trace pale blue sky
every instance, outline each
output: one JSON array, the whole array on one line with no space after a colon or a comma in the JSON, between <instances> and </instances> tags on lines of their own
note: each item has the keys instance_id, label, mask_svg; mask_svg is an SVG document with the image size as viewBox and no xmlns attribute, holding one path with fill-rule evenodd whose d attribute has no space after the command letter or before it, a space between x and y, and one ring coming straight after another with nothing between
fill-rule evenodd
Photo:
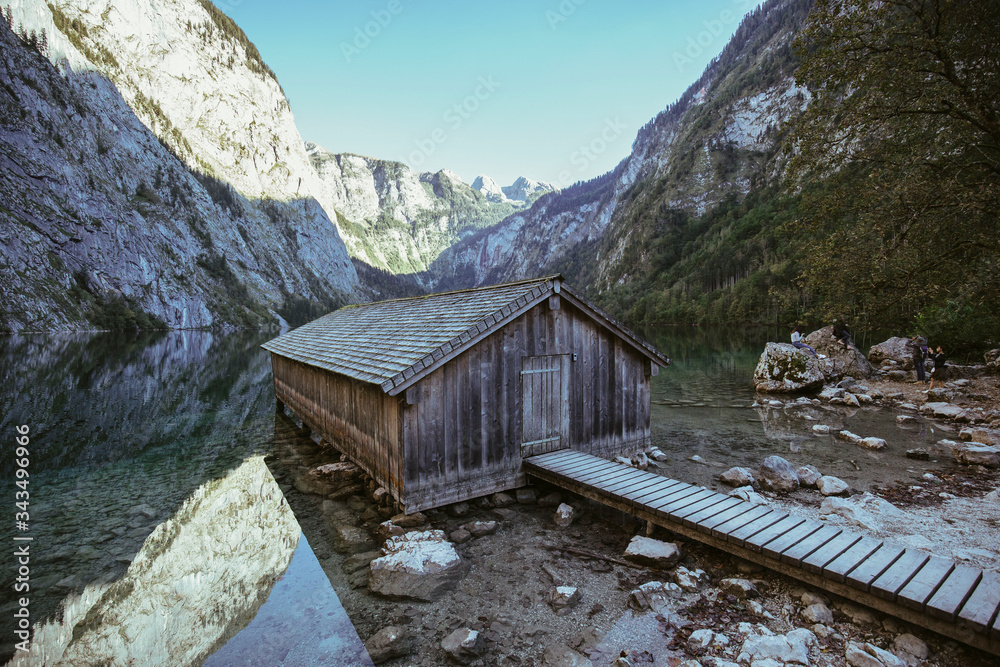
<instances>
[{"instance_id":1,"label":"pale blue sky","mask_svg":"<svg viewBox=\"0 0 1000 667\"><path fill-rule=\"evenodd\" d=\"M678 97L728 41L743 16L757 5L756 0L702 0L698 2L605 0L520 0L459 2L451 0L284 0L215 0L244 29L284 86L302 136L335 152L350 152L403 162L421 171L454 170L468 183L483 172L505 186L521 175L565 186L605 173L627 155L638 129Z\"/></svg>"}]
</instances>

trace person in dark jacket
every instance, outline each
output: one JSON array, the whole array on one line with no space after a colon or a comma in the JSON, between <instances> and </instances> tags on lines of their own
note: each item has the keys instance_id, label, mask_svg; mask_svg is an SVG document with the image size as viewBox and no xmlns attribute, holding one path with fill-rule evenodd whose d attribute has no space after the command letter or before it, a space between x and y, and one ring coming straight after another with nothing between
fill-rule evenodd
<instances>
[{"instance_id":1,"label":"person in dark jacket","mask_svg":"<svg viewBox=\"0 0 1000 667\"><path fill-rule=\"evenodd\" d=\"M834 320L833 329L833 335L841 344L843 349L845 350L849 347L857 349L849 331L849 326L843 319L839 317Z\"/></svg>"},{"instance_id":2,"label":"person in dark jacket","mask_svg":"<svg viewBox=\"0 0 1000 667\"><path fill-rule=\"evenodd\" d=\"M942 346L938 345L935 353L930 355L930 359L934 362L934 367L932 371L929 389L933 389L936 380L942 388L946 378L946 373L945 366L946 356Z\"/></svg>"},{"instance_id":3,"label":"person in dark jacket","mask_svg":"<svg viewBox=\"0 0 1000 667\"><path fill-rule=\"evenodd\" d=\"M912 353L912 358L918 381L922 383L926 381L926 375L924 365L924 361L927 355L926 340L921 336L915 336L910 342Z\"/></svg>"}]
</instances>

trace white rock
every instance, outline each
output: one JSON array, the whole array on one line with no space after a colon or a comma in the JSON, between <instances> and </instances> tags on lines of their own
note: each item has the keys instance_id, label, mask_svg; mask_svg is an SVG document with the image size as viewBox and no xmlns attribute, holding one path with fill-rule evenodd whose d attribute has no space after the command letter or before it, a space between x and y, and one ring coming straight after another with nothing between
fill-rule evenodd
<instances>
[{"instance_id":1,"label":"white rock","mask_svg":"<svg viewBox=\"0 0 1000 667\"><path fill-rule=\"evenodd\" d=\"M755 480L752 472L749 468L741 467L732 467L720 476L720 481L730 486L739 487L753 484Z\"/></svg>"},{"instance_id":2,"label":"white rock","mask_svg":"<svg viewBox=\"0 0 1000 667\"><path fill-rule=\"evenodd\" d=\"M762 496L753 490L753 488L749 486L744 486L731 491L728 495L742 499L755 505L767 504L767 500Z\"/></svg>"},{"instance_id":3,"label":"white rock","mask_svg":"<svg viewBox=\"0 0 1000 667\"><path fill-rule=\"evenodd\" d=\"M832 624L834 619L831 611L823 602L817 602L804 608L801 613L802 618L808 622L814 624L818 623L823 624Z\"/></svg>"},{"instance_id":4,"label":"white rock","mask_svg":"<svg viewBox=\"0 0 1000 667\"><path fill-rule=\"evenodd\" d=\"M708 582L708 575L704 570L698 569L692 571L682 565L675 570L674 576L675 581L680 588L687 592L695 592L704 584Z\"/></svg>"},{"instance_id":5,"label":"white rock","mask_svg":"<svg viewBox=\"0 0 1000 667\"><path fill-rule=\"evenodd\" d=\"M922 640L911 634L907 633L896 637L893 643L893 651L895 655L906 663L910 667L915 667L929 657L930 651L928 645Z\"/></svg>"},{"instance_id":6,"label":"white rock","mask_svg":"<svg viewBox=\"0 0 1000 667\"><path fill-rule=\"evenodd\" d=\"M680 550L676 543L670 543L638 535L632 538L624 554L625 558L637 563L665 569L674 566L680 557Z\"/></svg>"},{"instance_id":7,"label":"white rock","mask_svg":"<svg viewBox=\"0 0 1000 667\"><path fill-rule=\"evenodd\" d=\"M869 512L850 501L835 497L828 497L823 502L820 508L820 514L836 514L845 518L849 523L863 527L867 529L873 529L875 525L874 517Z\"/></svg>"},{"instance_id":8,"label":"white rock","mask_svg":"<svg viewBox=\"0 0 1000 667\"><path fill-rule=\"evenodd\" d=\"M795 472L799 480L800 485L806 487L815 487L822 475L818 469L812 465L806 465L797 468Z\"/></svg>"},{"instance_id":9,"label":"white rock","mask_svg":"<svg viewBox=\"0 0 1000 667\"><path fill-rule=\"evenodd\" d=\"M800 392L820 387L824 380L823 371L818 359L799 350L790 344L782 343L767 343L756 368L753 379L755 389L760 392Z\"/></svg>"},{"instance_id":10,"label":"white rock","mask_svg":"<svg viewBox=\"0 0 1000 667\"><path fill-rule=\"evenodd\" d=\"M848 484L839 478L831 476L822 476L817 482L817 487L822 495L827 496L832 496L844 494L849 490Z\"/></svg>"},{"instance_id":11,"label":"white rock","mask_svg":"<svg viewBox=\"0 0 1000 667\"><path fill-rule=\"evenodd\" d=\"M578 588L573 586L557 586L552 590L549 600L550 605L556 610L574 606L580 601L582 596Z\"/></svg>"},{"instance_id":12,"label":"white rock","mask_svg":"<svg viewBox=\"0 0 1000 667\"><path fill-rule=\"evenodd\" d=\"M702 650L707 650L713 643L715 634L712 630L706 629L701 629L693 632L690 636L688 642L688 648L693 651Z\"/></svg>"},{"instance_id":13,"label":"white rock","mask_svg":"<svg viewBox=\"0 0 1000 667\"><path fill-rule=\"evenodd\" d=\"M863 644L849 642L845 655L846 663L852 667L907 667L905 663L894 655L869 643Z\"/></svg>"},{"instance_id":14,"label":"white rock","mask_svg":"<svg viewBox=\"0 0 1000 667\"><path fill-rule=\"evenodd\" d=\"M855 443L865 448L877 450L885 448L887 446L887 442L883 439L875 437L866 437Z\"/></svg>"},{"instance_id":15,"label":"white rock","mask_svg":"<svg viewBox=\"0 0 1000 667\"><path fill-rule=\"evenodd\" d=\"M554 514L554 520L557 526L561 528L566 528L572 524L574 517L574 512L573 507L565 503L561 503L556 510Z\"/></svg>"},{"instance_id":16,"label":"white rock","mask_svg":"<svg viewBox=\"0 0 1000 667\"><path fill-rule=\"evenodd\" d=\"M938 445L951 447L951 451L957 462L964 465L980 465L991 468L1000 467L1000 446L986 444L974 442L958 442L947 440L941 440Z\"/></svg>"},{"instance_id":17,"label":"white rock","mask_svg":"<svg viewBox=\"0 0 1000 667\"><path fill-rule=\"evenodd\" d=\"M826 425L817 424L812 426L812 430L815 434L822 435L829 435L831 431L830 426Z\"/></svg>"},{"instance_id":18,"label":"white rock","mask_svg":"<svg viewBox=\"0 0 1000 667\"><path fill-rule=\"evenodd\" d=\"M841 430L836 434L836 438L844 440L853 444L858 444L862 441L862 437L847 430Z\"/></svg>"},{"instance_id":19,"label":"white rock","mask_svg":"<svg viewBox=\"0 0 1000 667\"><path fill-rule=\"evenodd\" d=\"M383 549L384 556L371 561L369 587L372 592L391 598L410 598L427 601L434 600L446 591L454 587L467 571L467 566L440 530L410 532L405 535L388 538Z\"/></svg>"},{"instance_id":20,"label":"white rock","mask_svg":"<svg viewBox=\"0 0 1000 667\"><path fill-rule=\"evenodd\" d=\"M485 641L478 631L467 628L459 628L447 636L441 643L442 650L453 660L462 664L467 664L479 658L485 650Z\"/></svg>"},{"instance_id":21,"label":"white rock","mask_svg":"<svg viewBox=\"0 0 1000 667\"><path fill-rule=\"evenodd\" d=\"M800 634L793 637L786 635L751 637L745 640L736 661L742 663L772 660L782 664L787 663L802 665L810 665L808 647Z\"/></svg>"},{"instance_id":22,"label":"white rock","mask_svg":"<svg viewBox=\"0 0 1000 667\"><path fill-rule=\"evenodd\" d=\"M659 462L667 461L668 457L661 449L655 447L650 450L649 455L650 457Z\"/></svg>"}]
</instances>

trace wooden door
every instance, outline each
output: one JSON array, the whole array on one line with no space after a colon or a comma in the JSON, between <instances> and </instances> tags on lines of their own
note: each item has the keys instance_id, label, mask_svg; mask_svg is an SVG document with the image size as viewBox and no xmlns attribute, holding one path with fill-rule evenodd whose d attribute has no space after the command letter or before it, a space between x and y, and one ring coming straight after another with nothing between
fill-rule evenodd
<instances>
[{"instance_id":1,"label":"wooden door","mask_svg":"<svg viewBox=\"0 0 1000 667\"><path fill-rule=\"evenodd\" d=\"M569 415L568 384L569 376L567 364L568 355L549 355L545 356L522 357L521 383L522 403L521 456L527 457L569 447Z\"/></svg>"}]
</instances>

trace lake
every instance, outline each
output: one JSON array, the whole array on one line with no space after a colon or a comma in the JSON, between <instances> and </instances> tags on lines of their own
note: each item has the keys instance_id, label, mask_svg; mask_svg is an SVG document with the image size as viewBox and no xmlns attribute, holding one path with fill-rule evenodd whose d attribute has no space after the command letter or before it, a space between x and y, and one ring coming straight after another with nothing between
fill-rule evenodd
<instances>
[{"instance_id":1,"label":"lake","mask_svg":"<svg viewBox=\"0 0 1000 667\"><path fill-rule=\"evenodd\" d=\"M370 664L357 635L274 478L283 478L281 456L268 456L289 443L288 419L276 420L269 358L259 346L274 333L185 331L151 333L0 336L5 381L0 389L2 431L8 443L0 472L12 516L19 462L13 454L18 425L29 426L27 519L19 530L12 517L5 524L5 543L28 552L27 593L6 592L2 604L4 661L13 656L21 597L25 597L36 640L31 654L18 653L13 665L47 664L59 659L86 664L248 664ZM904 448L926 445L942 437L928 423L902 430L888 411L820 406L790 410L755 408L751 377L766 340L785 340L785 331L681 328L643 332L674 361L653 380L652 441L669 455L664 474L709 486L731 465L755 467L767 454L780 454L796 465L811 463L861 489L893 479L918 479L932 462L915 462L901 456ZM817 422L889 440L888 452L868 452L811 432ZM9 555L4 576L14 581L21 566Z\"/></svg>"}]
</instances>

